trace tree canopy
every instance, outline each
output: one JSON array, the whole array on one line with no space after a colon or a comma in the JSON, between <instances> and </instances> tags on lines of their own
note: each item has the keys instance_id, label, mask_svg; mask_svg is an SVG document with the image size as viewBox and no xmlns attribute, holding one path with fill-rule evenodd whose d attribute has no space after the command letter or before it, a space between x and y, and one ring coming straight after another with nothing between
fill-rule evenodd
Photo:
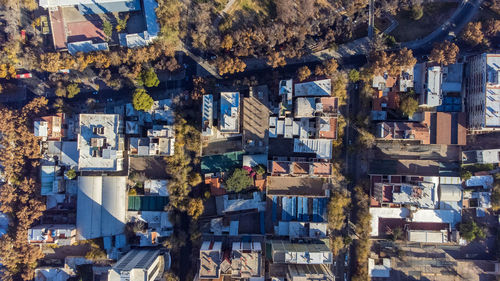
<instances>
[{"instance_id":1,"label":"tree canopy","mask_svg":"<svg viewBox=\"0 0 500 281\"><path fill-rule=\"evenodd\" d=\"M153 105L154 101L151 96L147 93L145 89L136 89L133 95L133 99L132 101L134 109L137 110L149 111Z\"/></svg>"},{"instance_id":2,"label":"tree canopy","mask_svg":"<svg viewBox=\"0 0 500 281\"><path fill-rule=\"evenodd\" d=\"M141 86L150 87L156 87L158 86L160 82L157 75L154 70L153 68L148 68L150 69L143 70L140 75L138 80L138 84Z\"/></svg>"},{"instance_id":3,"label":"tree canopy","mask_svg":"<svg viewBox=\"0 0 500 281\"><path fill-rule=\"evenodd\" d=\"M459 228L460 236L469 242L470 242L476 239L481 239L485 238L485 234L483 229L477 225L477 223L473 220L470 218L460 224Z\"/></svg>"},{"instance_id":4,"label":"tree canopy","mask_svg":"<svg viewBox=\"0 0 500 281\"><path fill-rule=\"evenodd\" d=\"M297 77L300 82L301 80L301 82L310 77L311 73L310 69L306 66L301 66L297 71Z\"/></svg>"},{"instance_id":5,"label":"tree canopy","mask_svg":"<svg viewBox=\"0 0 500 281\"><path fill-rule=\"evenodd\" d=\"M331 230L341 230L345 224L346 216L346 208L351 204L351 199L347 192L343 191L336 190L332 192L330 201L328 204L328 225Z\"/></svg>"},{"instance_id":6,"label":"tree canopy","mask_svg":"<svg viewBox=\"0 0 500 281\"><path fill-rule=\"evenodd\" d=\"M404 115L410 117L418 110L419 105L417 100L411 95L407 95L401 99L400 103L399 108Z\"/></svg>"},{"instance_id":7,"label":"tree canopy","mask_svg":"<svg viewBox=\"0 0 500 281\"><path fill-rule=\"evenodd\" d=\"M238 168L237 168L226 181L226 190L234 192L239 192L251 186L253 186L253 179L249 176L248 171Z\"/></svg>"},{"instance_id":8,"label":"tree canopy","mask_svg":"<svg viewBox=\"0 0 500 281\"><path fill-rule=\"evenodd\" d=\"M459 52L459 49L457 45L449 41L445 41L440 43L435 44L433 48L429 57L430 59L431 60L444 65L453 64L456 62L457 56Z\"/></svg>"}]
</instances>

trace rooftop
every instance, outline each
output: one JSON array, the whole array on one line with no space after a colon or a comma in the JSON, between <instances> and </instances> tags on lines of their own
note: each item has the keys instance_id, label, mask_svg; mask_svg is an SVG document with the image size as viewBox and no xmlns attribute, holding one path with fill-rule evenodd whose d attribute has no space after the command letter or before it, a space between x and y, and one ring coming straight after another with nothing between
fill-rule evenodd
<instances>
[{"instance_id":1,"label":"rooftop","mask_svg":"<svg viewBox=\"0 0 500 281\"><path fill-rule=\"evenodd\" d=\"M328 265L322 264L302 264L300 265L296 264L292 264L287 266L288 277L289 275L290 277L289 281L315 280L330 281L335 281L335 277Z\"/></svg>"},{"instance_id":2,"label":"rooftop","mask_svg":"<svg viewBox=\"0 0 500 281\"><path fill-rule=\"evenodd\" d=\"M330 96L331 94L331 79L322 79L324 80L319 80L315 81L300 83L295 84L295 89L294 96L297 97L303 97L326 96Z\"/></svg>"},{"instance_id":3,"label":"rooftop","mask_svg":"<svg viewBox=\"0 0 500 281\"><path fill-rule=\"evenodd\" d=\"M443 74L440 66L432 66L427 69L427 84L426 82L427 87L423 96L423 99L421 100L421 104L427 106L432 107L441 105L442 101L442 92L441 88L442 78Z\"/></svg>"},{"instance_id":4,"label":"rooftop","mask_svg":"<svg viewBox=\"0 0 500 281\"><path fill-rule=\"evenodd\" d=\"M219 278L220 274L220 264L222 260L222 242L217 242L203 241L200 251L200 266L199 275L200 279L215 279Z\"/></svg>"},{"instance_id":5,"label":"rooftop","mask_svg":"<svg viewBox=\"0 0 500 281\"><path fill-rule=\"evenodd\" d=\"M302 139L294 138L294 144L293 151L297 153L315 153L317 158L322 159L332 159L332 141L328 139Z\"/></svg>"},{"instance_id":6,"label":"rooftop","mask_svg":"<svg viewBox=\"0 0 500 281\"><path fill-rule=\"evenodd\" d=\"M268 144L268 139L269 117L270 111L268 101L268 91L267 86L260 86L251 88L250 96L243 99L242 114L242 128L243 138L242 140L244 149L249 153L262 153L266 152Z\"/></svg>"},{"instance_id":7,"label":"rooftop","mask_svg":"<svg viewBox=\"0 0 500 281\"><path fill-rule=\"evenodd\" d=\"M318 241L318 243L291 243L287 241L283 241L271 240L272 256L272 261L275 263L300 264L329 264L333 263L333 255L331 251L325 243Z\"/></svg>"},{"instance_id":8,"label":"rooftop","mask_svg":"<svg viewBox=\"0 0 500 281\"><path fill-rule=\"evenodd\" d=\"M463 76L463 63L455 63L457 64L453 64L445 66L444 65L443 72L443 82L441 86L444 93L452 92L455 93L459 93L461 92Z\"/></svg>"},{"instance_id":9,"label":"rooftop","mask_svg":"<svg viewBox=\"0 0 500 281\"><path fill-rule=\"evenodd\" d=\"M203 97L202 114L202 135L205 136L211 136L213 133L213 128L212 130L213 122L213 113L214 115L213 108L214 106L213 95L204 95Z\"/></svg>"},{"instance_id":10,"label":"rooftop","mask_svg":"<svg viewBox=\"0 0 500 281\"><path fill-rule=\"evenodd\" d=\"M232 259L231 263L232 271L232 278L244 278L259 277L263 276L263 265L262 250L261 243L257 242L232 242Z\"/></svg>"},{"instance_id":11,"label":"rooftop","mask_svg":"<svg viewBox=\"0 0 500 281\"><path fill-rule=\"evenodd\" d=\"M77 212L77 226L79 238L84 240L89 239L120 234L124 231L126 215L126 186L127 176L79 176L78 181Z\"/></svg>"},{"instance_id":12,"label":"rooftop","mask_svg":"<svg viewBox=\"0 0 500 281\"><path fill-rule=\"evenodd\" d=\"M239 133L240 121L240 94L237 92L222 92L221 95L220 109L221 111L220 127L220 131L224 133Z\"/></svg>"},{"instance_id":13,"label":"rooftop","mask_svg":"<svg viewBox=\"0 0 500 281\"><path fill-rule=\"evenodd\" d=\"M273 176L268 176L267 181L267 195L278 195L289 196L287 195L318 197L325 197L327 194L327 189L328 185L323 179L319 178L297 177Z\"/></svg>"},{"instance_id":14,"label":"rooftop","mask_svg":"<svg viewBox=\"0 0 500 281\"><path fill-rule=\"evenodd\" d=\"M389 140L418 140L422 142L422 144L430 144L430 130L425 124L413 122L381 122L377 124L376 135L377 138L381 138Z\"/></svg>"},{"instance_id":15,"label":"rooftop","mask_svg":"<svg viewBox=\"0 0 500 281\"><path fill-rule=\"evenodd\" d=\"M140 10L140 4L138 0L40 0L39 5L44 8L53 8L63 6L78 6L82 14L92 14L101 13L120 12L138 10Z\"/></svg>"},{"instance_id":16,"label":"rooftop","mask_svg":"<svg viewBox=\"0 0 500 281\"><path fill-rule=\"evenodd\" d=\"M86 40L88 41L83 41L67 43L67 47L68 51L71 55L75 55L79 52L87 53L97 51L102 51L109 50L108 43L102 42L104 43L94 43L90 40Z\"/></svg>"},{"instance_id":17,"label":"rooftop","mask_svg":"<svg viewBox=\"0 0 500 281\"><path fill-rule=\"evenodd\" d=\"M123 167L123 139L121 135L121 123L120 116L116 114L80 114L79 119L79 127L78 142L79 158L78 165L80 170L101 170L120 171Z\"/></svg>"},{"instance_id":18,"label":"rooftop","mask_svg":"<svg viewBox=\"0 0 500 281\"><path fill-rule=\"evenodd\" d=\"M486 75L487 75L485 107L486 114L485 119L485 127L499 127L500 125L500 71L500 55L496 54L488 54L487 57Z\"/></svg>"},{"instance_id":19,"label":"rooftop","mask_svg":"<svg viewBox=\"0 0 500 281\"><path fill-rule=\"evenodd\" d=\"M465 113L457 112L425 112L424 119L423 123L427 125L430 129L430 143L433 144L456 145L466 145L466 130L465 125L466 121L466 117Z\"/></svg>"},{"instance_id":20,"label":"rooftop","mask_svg":"<svg viewBox=\"0 0 500 281\"><path fill-rule=\"evenodd\" d=\"M147 271L151 268L160 254L160 250L131 249L126 255L119 259L115 265L114 265L110 271L113 271L121 275L123 271L123 273L129 272L135 269L139 269ZM148 280L142 278L138 280Z\"/></svg>"},{"instance_id":21,"label":"rooftop","mask_svg":"<svg viewBox=\"0 0 500 281\"><path fill-rule=\"evenodd\" d=\"M47 140L51 141L55 141L60 140L64 135L63 122L64 124L64 114L60 113L52 116L45 116L35 120L34 125L34 136L41 137Z\"/></svg>"},{"instance_id":22,"label":"rooftop","mask_svg":"<svg viewBox=\"0 0 500 281\"><path fill-rule=\"evenodd\" d=\"M337 114L338 110L338 98L334 97L300 97L296 99L295 112L294 117L307 117L324 116L328 116Z\"/></svg>"}]
</instances>

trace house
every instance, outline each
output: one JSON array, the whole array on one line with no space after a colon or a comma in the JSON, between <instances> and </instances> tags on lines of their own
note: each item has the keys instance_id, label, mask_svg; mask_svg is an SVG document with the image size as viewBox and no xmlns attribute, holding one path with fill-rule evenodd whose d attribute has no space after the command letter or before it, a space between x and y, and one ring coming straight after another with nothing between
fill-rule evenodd
<instances>
[{"instance_id":1,"label":"house","mask_svg":"<svg viewBox=\"0 0 500 281\"><path fill-rule=\"evenodd\" d=\"M79 114L79 121L78 148L79 152L78 169L81 171L120 171L123 169L124 155L124 138L122 133L123 129L123 123L119 114Z\"/></svg>"},{"instance_id":2,"label":"house","mask_svg":"<svg viewBox=\"0 0 500 281\"><path fill-rule=\"evenodd\" d=\"M65 119L65 115L63 113L59 113L51 116L46 116L39 118L34 121L34 136L39 137L44 141L60 141L65 135L64 123Z\"/></svg>"},{"instance_id":3,"label":"house","mask_svg":"<svg viewBox=\"0 0 500 281\"><path fill-rule=\"evenodd\" d=\"M268 161L268 172L273 176L285 176L287 175L305 177L330 177L332 173L332 163L325 161L318 161L318 159L311 158L289 157L273 157L273 160Z\"/></svg>"},{"instance_id":4,"label":"house","mask_svg":"<svg viewBox=\"0 0 500 281\"><path fill-rule=\"evenodd\" d=\"M219 129L221 133L234 134L240 133L240 96L239 92L221 92L220 109L220 117Z\"/></svg>"},{"instance_id":5,"label":"house","mask_svg":"<svg viewBox=\"0 0 500 281\"><path fill-rule=\"evenodd\" d=\"M496 164L500 163L500 149L486 149L488 150L484 150L464 151L462 153L462 163L465 164Z\"/></svg>"},{"instance_id":6,"label":"house","mask_svg":"<svg viewBox=\"0 0 500 281\"><path fill-rule=\"evenodd\" d=\"M68 246L73 244L77 241L76 238L77 233L75 225L54 225L44 224L32 227L28 229L28 243L33 244L52 244L60 246Z\"/></svg>"},{"instance_id":7,"label":"house","mask_svg":"<svg viewBox=\"0 0 500 281\"><path fill-rule=\"evenodd\" d=\"M143 0L143 8L144 6L143 14L145 21L145 31L142 32L129 34L125 33L119 33L119 41L121 46L131 48L146 46L152 43L158 36L160 29L155 9L159 6L155 0Z\"/></svg>"},{"instance_id":8,"label":"house","mask_svg":"<svg viewBox=\"0 0 500 281\"><path fill-rule=\"evenodd\" d=\"M380 139L389 140L413 140L418 141L423 144L430 144L430 131L429 127L424 124L413 122L382 122L377 124L376 128L376 132L375 136Z\"/></svg>"},{"instance_id":9,"label":"house","mask_svg":"<svg viewBox=\"0 0 500 281\"><path fill-rule=\"evenodd\" d=\"M331 96L331 79L323 79L309 82L297 83L294 86L294 97L315 97L324 96L326 97Z\"/></svg>"},{"instance_id":10,"label":"house","mask_svg":"<svg viewBox=\"0 0 500 281\"><path fill-rule=\"evenodd\" d=\"M465 80L466 110L468 118L468 129L474 132L495 131L500 129L500 54L489 54L486 53L466 58L466 68L465 73L467 73Z\"/></svg>"},{"instance_id":11,"label":"house","mask_svg":"<svg viewBox=\"0 0 500 281\"><path fill-rule=\"evenodd\" d=\"M249 279L257 281L265 281L264 266L264 260L262 254L263 249L260 242L233 242L231 252L231 278L236 279L244 280Z\"/></svg>"},{"instance_id":12,"label":"house","mask_svg":"<svg viewBox=\"0 0 500 281\"><path fill-rule=\"evenodd\" d=\"M81 240L91 239L106 236L111 236L120 234L124 232L126 217L127 200L126 186L127 176L79 176L78 181L77 212L76 223L78 234L78 239Z\"/></svg>"},{"instance_id":13,"label":"house","mask_svg":"<svg viewBox=\"0 0 500 281\"><path fill-rule=\"evenodd\" d=\"M131 223L141 222L145 223L148 227L143 231L138 231L134 233L139 239L139 244L141 247L156 246L161 245L161 239L168 237L173 233L173 226L171 222L168 217L168 212L162 211L127 211L127 222L133 222Z\"/></svg>"},{"instance_id":14,"label":"house","mask_svg":"<svg viewBox=\"0 0 500 281\"><path fill-rule=\"evenodd\" d=\"M300 97L295 99L295 108L294 117L297 118L305 117L328 116L336 116L338 113L338 98L334 97Z\"/></svg>"},{"instance_id":15,"label":"house","mask_svg":"<svg viewBox=\"0 0 500 281\"><path fill-rule=\"evenodd\" d=\"M133 249L117 261L117 262L109 271L107 280L112 281L130 280L139 281L153 281L163 273L164 267L169 268L170 261L170 257L169 253L161 254L160 250Z\"/></svg>"},{"instance_id":16,"label":"house","mask_svg":"<svg viewBox=\"0 0 500 281\"><path fill-rule=\"evenodd\" d=\"M70 271L63 267L42 267L40 268L36 268L35 271L35 276L34 280L37 281L65 281L70 279L73 275Z\"/></svg>"},{"instance_id":17,"label":"house","mask_svg":"<svg viewBox=\"0 0 500 281\"><path fill-rule=\"evenodd\" d=\"M439 66L430 66L426 68L426 72L423 89L425 89L420 95L419 105L425 107L436 107L441 105L443 98L441 84L442 86L443 76L442 68Z\"/></svg>"},{"instance_id":18,"label":"house","mask_svg":"<svg viewBox=\"0 0 500 281\"><path fill-rule=\"evenodd\" d=\"M430 128L430 144L453 145L466 145L466 117L465 113L459 112L425 112L424 117L423 124Z\"/></svg>"},{"instance_id":19,"label":"house","mask_svg":"<svg viewBox=\"0 0 500 281\"><path fill-rule=\"evenodd\" d=\"M218 279L220 276L222 257L223 259L222 252L222 242L204 241L200 249L200 268L198 274L199 279Z\"/></svg>"},{"instance_id":20,"label":"house","mask_svg":"<svg viewBox=\"0 0 500 281\"><path fill-rule=\"evenodd\" d=\"M271 278L284 278L295 281L304 280L320 280L335 281L334 275L331 271L330 267L333 262L333 255L324 242L314 241L307 243L293 243L286 241L271 240L271 257L270 272L273 272Z\"/></svg>"}]
</instances>

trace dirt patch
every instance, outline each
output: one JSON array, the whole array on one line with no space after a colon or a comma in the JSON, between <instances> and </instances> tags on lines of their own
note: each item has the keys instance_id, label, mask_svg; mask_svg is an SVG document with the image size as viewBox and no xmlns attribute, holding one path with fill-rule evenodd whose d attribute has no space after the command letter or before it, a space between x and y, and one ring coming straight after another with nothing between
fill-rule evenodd
<instances>
[{"instance_id":1,"label":"dirt patch","mask_svg":"<svg viewBox=\"0 0 500 281\"><path fill-rule=\"evenodd\" d=\"M131 173L136 172L144 173L147 178L152 179L167 179L168 175L165 170L166 166L166 163L163 158L159 157L130 157L130 169Z\"/></svg>"}]
</instances>

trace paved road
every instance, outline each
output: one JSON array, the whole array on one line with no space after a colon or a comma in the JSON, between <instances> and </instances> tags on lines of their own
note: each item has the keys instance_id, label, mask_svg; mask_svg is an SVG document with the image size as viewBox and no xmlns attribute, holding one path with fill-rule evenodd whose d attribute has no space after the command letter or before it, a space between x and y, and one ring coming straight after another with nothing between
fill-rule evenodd
<instances>
[{"instance_id":1,"label":"paved road","mask_svg":"<svg viewBox=\"0 0 500 281\"><path fill-rule=\"evenodd\" d=\"M432 43L441 41L446 40L450 40L456 37L465 26L469 22L471 21L477 12L483 1L484 0L463 0L460 5L450 19L444 23L437 29L433 32L424 38L420 40L416 40L411 42L403 43L402 46L412 49L422 48L429 47Z\"/></svg>"}]
</instances>

